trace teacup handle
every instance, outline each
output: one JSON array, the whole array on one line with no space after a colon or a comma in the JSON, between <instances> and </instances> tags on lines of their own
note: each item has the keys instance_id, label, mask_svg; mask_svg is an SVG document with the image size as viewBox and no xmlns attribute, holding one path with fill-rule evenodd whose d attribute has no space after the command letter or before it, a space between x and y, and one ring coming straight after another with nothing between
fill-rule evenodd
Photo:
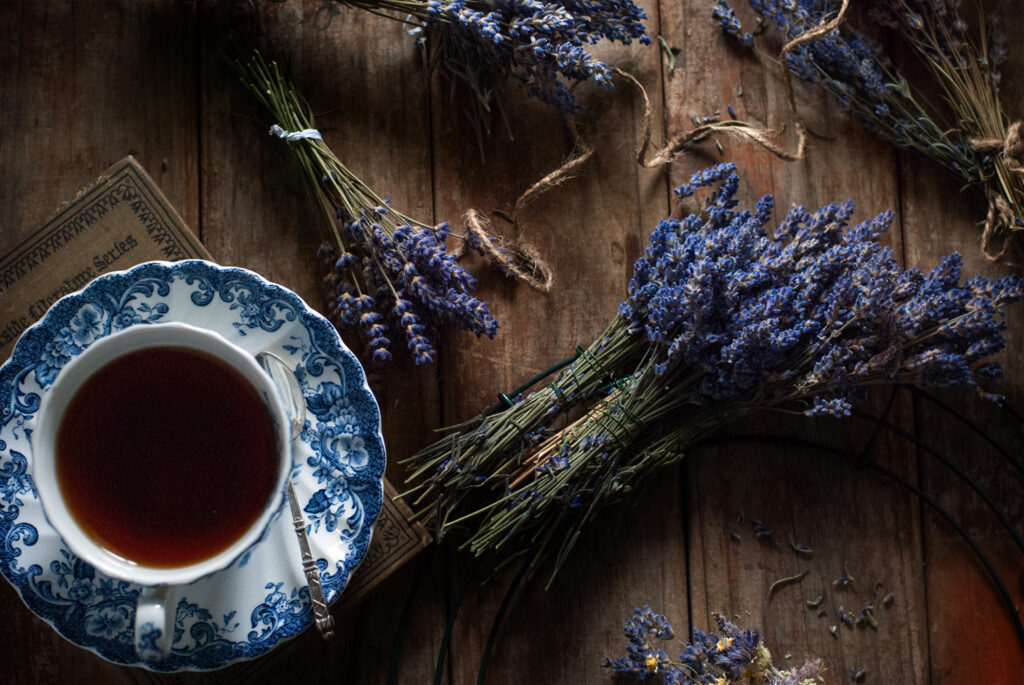
<instances>
[{"instance_id":1,"label":"teacup handle","mask_svg":"<svg viewBox=\"0 0 1024 685\"><path fill-rule=\"evenodd\" d=\"M136 651L141 661L158 662L169 654L173 634L176 606L173 596L173 587L164 585L153 587L143 587L138 597L134 629Z\"/></svg>"}]
</instances>

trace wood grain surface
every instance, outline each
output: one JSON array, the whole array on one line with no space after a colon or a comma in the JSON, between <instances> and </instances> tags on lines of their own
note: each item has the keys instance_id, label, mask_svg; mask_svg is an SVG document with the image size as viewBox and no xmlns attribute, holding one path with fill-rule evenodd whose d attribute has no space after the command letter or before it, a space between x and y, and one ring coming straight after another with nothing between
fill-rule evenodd
<instances>
[{"instance_id":1,"label":"wood grain surface","mask_svg":"<svg viewBox=\"0 0 1024 685\"><path fill-rule=\"evenodd\" d=\"M717 611L759 628L780 665L814 655L824 658L829 683L850 682L849 669L867 669L867 683L1017 683L1024 679L1024 658L1005 608L976 556L949 524L913 494L864 465L881 465L930 494L977 539L1020 603L1024 589L1024 557L980 498L932 456L930 449L952 458L994 496L1018 531L1024 533L1024 476L982 438L927 399L902 391L873 397L865 410L887 419L925 447L857 419L812 422L765 416L747 418L728 435L765 434L833 444L864 456L859 463L791 442L728 442L695 450L627 505L609 510L591 527L549 591L531 582L514 595L491 656L486 683L608 683L601 658L623 652L621 625L635 606L649 604L677 625L707 627ZM30 1L0 4L0 248L17 242L110 164L129 153L138 157L219 262L255 269L322 309L321 270L313 255L322 235L289 149L265 134L270 122L236 83L218 55L225 26L247 25L285 64L316 113L325 139L363 180L415 217L458 224L467 208L509 211L520 193L571 154L577 142L559 114L512 91L511 139L498 132L479 149L460 99L443 79L426 71L422 55L401 24L343 9L325 30L314 25L321 0L228 2L172 0ZM906 264L928 269L946 252L960 250L970 273L1007 274L977 251L983 202L917 155L895 152L836 111L818 92L796 86L791 100L770 50L749 55L724 40L703 0L644 0L649 34L680 50L673 70L656 46L600 46L595 52L638 78L655 104L655 141L690 127L690 118L734 107L740 118L777 131L781 144L793 146L797 120L812 132L805 159L790 163L734 141L703 145L664 169L643 169L634 160L644 106L635 88L620 78L613 90L581 86L580 134L595 151L574 178L536 200L523 215L524 236L550 264L556 279L549 295L509 283L466 257L503 328L494 340L446 334L436 364L419 368L402 358L369 374L382 410L391 481L403 481L401 461L434 439L434 429L470 418L504 392L595 338L614 311L649 232L675 205L670 189L710 163L730 158L741 167L743 201L774 192L778 210L855 198L860 219L894 207L898 218L887 240ZM9 585L0 582L0 683L385 683L392 667L398 683L432 683L446 621L473 563L447 544L413 562L358 607L338 615L338 637L326 644L310 631L261 659L214 673L161 676L112 665L66 642L27 609ZM481 656L513 570L484 583L470 582L446 650L442 683L476 683ZM1020 424L1002 409L947 392L939 396L1017 456L1024 445ZM1024 406L1024 312L1010 314L1003 389L1013 405ZM840 607L853 612L890 591L896 594L892 607L876 609L879 629L830 628ZM1003 91L1008 112L1024 112L1024 52L1011 50ZM1007 33L1024 32L1024 14L1006 5ZM807 569L805 579L768 595L772 581ZM392 666L393 642L404 613L401 660ZM776 531L767 541L753 536L753 519ZM789 538L815 549L812 557L793 552ZM826 617L804 605L821 594ZM845 590L832 585L846 572L855 579Z\"/></svg>"}]
</instances>

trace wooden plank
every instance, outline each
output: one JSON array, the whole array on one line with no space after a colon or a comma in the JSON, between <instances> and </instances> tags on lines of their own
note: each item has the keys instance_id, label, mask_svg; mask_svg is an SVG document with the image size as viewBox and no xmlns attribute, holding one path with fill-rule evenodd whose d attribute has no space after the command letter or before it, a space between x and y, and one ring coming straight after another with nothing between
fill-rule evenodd
<instances>
[{"instance_id":1,"label":"wooden plank","mask_svg":"<svg viewBox=\"0 0 1024 685\"><path fill-rule=\"evenodd\" d=\"M706 628L714 611L737 617L738 623L757 626L780 667L797 665L803 659L814 655L825 660L831 678L845 679L848 668L863 669L882 682L923 682L927 664L918 505L912 496L836 455L795 446L756 443L701 450L691 455L690 553L695 625ZM808 426L806 421L777 421L773 431L766 429L762 418L754 427L792 439L808 439L860 449L868 436L863 424L845 426L834 420L822 420L818 426ZM897 468L913 478L912 451L899 440L888 438L877 444L873 455L888 468ZM874 606L878 629L845 625L838 617L840 608L856 617L868 602ZM808 571L803 581L768 592L774 581ZM754 533L753 518L774 531L769 540L758 540ZM796 553L791 547L791 540L814 549L812 556ZM833 587L833 582L847 574L854 579L849 588ZM884 609L881 599L891 591L900 601ZM820 606L811 608L804 603L822 597Z\"/></svg>"},{"instance_id":2,"label":"wooden plank","mask_svg":"<svg viewBox=\"0 0 1024 685\"><path fill-rule=\"evenodd\" d=\"M480 277L480 291L503 325L494 342L448 337L443 362L442 394L446 424L469 418L527 378L571 354L575 344L587 344L601 332L614 313L646 237L666 211L666 186L661 171L642 171L633 161L633 148L643 109L635 89L619 79L613 91L583 85L577 92L585 113L580 118L580 132L595 151L575 178L540 198L525 214L525 236L554 270L555 283L548 295L508 283L471 261ZM607 682L608 674L599 668L603 658L623 651L621 626L634 607L648 602L674 617L686 617L685 577L677 470L671 470L633 507L617 507L589 528L549 591L542 589L547 577L541 573L519 593L508 612L488 668L487 682ZM509 99L515 143L497 134L485 143L485 165L459 111L460 102L449 103L446 83L439 83L433 99L436 203L439 217L455 221L472 205L487 213L493 208L509 210L521 192L561 163L575 144L558 114L513 90ZM474 682L492 621L515 569L480 587L472 587L457 623L449 656L451 683ZM661 103L659 59L656 49L601 45L594 53L614 64L624 66L646 84L655 103ZM448 593L453 596L471 564L467 557L456 553L451 560L453 574ZM658 34L657 5L646 1L648 33Z\"/></svg>"},{"instance_id":3,"label":"wooden plank","mask_svg":"<svg viewBox=\"0 0 1024 685\"><path fill-rule=\"evenodd\" d=\"M968 545L946 521L926 507L923 518L929 640L931 647L931 674L933 683L1014 682L1024 666L1024 654L1007 610L994 583ZM922 439L961 467L1002 508L1019 536L1024 528L1024 506L1019 495L1023 476L981 438L923 400L916 405L916 417ZM953 473L922 451L921 460L922 487L956 518L978 543L1001 577L1018 608L1022 600L1022 554L988 506ZM1011 451L1019 459L1022 446L1020 425L997 407L984 406L982 399L943 394L943 398ZM1020 387L1016 378L1009 396L1018 407L1021 398ZM1020 352L1019 336L1015 336L1014 352ZM1010 323L1020 325L1019 312ZM973 229L969 221L958 226Z\"/></svg>"},{"instance_id":4,"label":"wooden plank","mask_svg":"<svg viewBox=\"0 0 1024 685\"><path fill-rule=\"evenodd\" d=\"M286 65L300 92L308 98L326 141L360 178L409 214L430 222L432 214L428 84L423 74L418 51L403 25L356 10L343 9L323 31L313 21L323 2L254 3L268 55L276 55ZM322 266L313 255L326 232L307 195L300 169L286 143L268 136L269 120L218 59L220 11L235 12L238 8L210 1L202 3L202 238L218 260L250 268L293 289L323 312ZM410 575L400 574L361 606L339 614L336 640L324 645L312 630L271 656L231 671L231 681L316 682L326 674L347 674L361 682L385 682L392 638ZM395 359L382 369L367 363L361 339L346 329L341 336L363 361L382 412L382 428L388 453L388 473L395 484L402 482L397 461L428 442L440 420L437 384L438 366L414 367L400 342L395 345ZM403 655L401 677L432 670L441 630L416 631L433 617L444 617L444 597L426 591L420 598ZM440 567L428 571L441 578Z\"/></svg>"},{"instance_id":5,"label":"wooden plank","mask_svg":"<svg viewBox=\"0 0 1024 685\"><path fill-rule=\"evenodd\" d=\"M713 610L736 616L740 623L758 627L781 667L813 654L824 658L831 680L843 681L850 667L866 669L877 682L922 682L927 666L927 643L921 620L925 607L920 575L920 528L915 500L835 458L792 447L781 448L760 444L704 449L687 462L691 603L694 626L709 627ZM857 221L898 204L892 152L835 111L819 92L796 86L793 106L787 100L784 79L769 58L740 49L725 38L701 2L662 3L662 31L670 45L681 49L675 73L666 76L667 130L690 129L690 113L701 116L733 106L741 120L787 133L778 138L793 148L795 120L805 123L811 135L805 160L787 163L749 146L723 140L724 154L718 156L713 146L680 161L673 170L673 185L683 181L694 171L723 159L737 162L742 178L741 201L751 204L764 192L774 193L778 221L793 203L815 208L830 201L858 200ZM870 432L862 425L832 421L783 421L770 416L741 421L732 431L767 432L849 446L862 444ZM856 615L874 593L878 581L901 597L898 611L879 611L879 631L837 628L838 640L829 631L840 605ZM913 452L899 441L884 440L877 452L885 465L913 479L915 467ZM768 590L773 581L806 570L810 573L798 587L787 587L770 596ZM756 541L750 521L753 516L775 531L770 542ZM847 569L857 579L853 587L840 593L830 586ZM821 594L828 617L819 618L802 603ZM813 557L805 558L791 550L787 535L815 549ZM901 239L898 225L887 240L900 253ZM762 46L769 56L781 46L765 41ZM729 534L734 528L742 539L736 543Z\"/></svg>"},{"instance_id":6,"label":"wooden plank","mask_svg":"<svg viewBox=\"0 0 1024 685\"><path fill-rule=\"evenodd\" d=\"M669 616L681 637L688 616L704 628L718 609L760 628L780 665L814 653L827 659L829 681L845 681L848 667L866 668L872 682L1014 682L1024 663L1007 616L981 566L950 528L907 493L824 453L762 446L703 449L635 499L636 506L613 508L592 527L549 592L528 585L510 606L490 667L488 682L609 682L600 658L622 652L621 622L644 602ZM113 161L135 153L219 260L256 269L321 305L320 268L312 256L321 236L289 149L264 135L268 122L216 58L212 0L201 3L11 3L0 8L0 125L8 134L0 137L0 242L15 242ZM611 92L584 86L583 134L597 149L578 177L539 200L526 214L526 236L556 271L555 291L547 296L507 283L468 258L504 327L495 341L446 335L437 366L421 368L400 360L370 379L382 405L392 479L401 483L396 461L433 440L432 428L468 417L528 376L556 362L598 334L617 304L649 231L673 204L668 188L709 163L732 158L742 165L745 199L773 191L780 214L794 201L811 205L854 197L860 219L894 205L903 211L891 244L914 265L928 268L946 251L961 249L969 272L1006 273L978 256L976 225L985 207L929 164L910 155L898 156L826 105L820 94L797 87L796 115L816 133L804 163L785 163L727 140L723 157L711 145L664 172L638 170L631 155L641 111L637 94L624 82ZM467 207L509 209L522 189L560 163L573 146L557 115L514 95L514 143L497 136L486 144L487 163L481 165L474 138L444 83L429 85L412 42L398 24L346 9L324 33L312 27L319 0L256 4L271 46L289 56L299 86L312 100L327 139L363 178L416 216L456 222ZM0 583L0 606L9 618L0 629L2 672L11 682L177 682L386 681L392 638L410 587L420 580L406 628L399 683L430 680L448 609L470 563L454 551L404 569L363 606L339 615L339 638L327 644L310 631L263 660L225 671L164 677L115 667L67 643L26 609L9 586ZM668 133L689 127L689 118L733 105L742 119L777 128L793 120L781 79L763 62L725 46L704 2L647 2L650 32L682 50L670 75L655 48L617 48L602 54L625 66L647 86ZM1021 602L1020 556L978 498L926 455L888 437L875 449L876 459L932 492L976 536ZM1009 470L1000 456L928 404L900 402L894 419L966 465L1022 529L1021 475ZM449 653L451 683L474 682L484 642L511 575L469 591ZM862 424L766 420L749 428L861 446L869 434ZM856 613L878 583L897 594L892 609L878 609L879 632L841 628L838 641L827 632L839 604ZM1024 438L1019 426L994 407L954 398L955 405L1019 455ZM1021 313L1012 314L1005 389L1014 405L1023 406ZM1003 90L1009 113L1024 111L1020 55L1013 55ZM770 582L807 567L811 572L801 584L767 595ZM756 542L749 525L754 516L776 530L770 542ZM830 616L820 619L800 603L821 593ZM807 560L789 550L788 533L816 550ZM830 587L845 567L856 580L846 592ZM1007 16L1007 32L1024 30L1024 16ZM793 143L791 125L780 139Z\"/></svg>"},{"instance_id":7,"label":"wooden plank","mask_svg":"<svg viewBox=\"0 0 1024 685\"><path fill-rule=\"evenodd\" d=\"M191 226L198 216L195 79L195 58L190 49L194 40L194 9L187 3L162 2L148 3L113 2L79 11L65 2L4 3L0 27L4 40L0 53L6 66L0 78L4 107L0 109L0 121L6 133L0 140L0 155L6 171L0 179L0 203L3 207L2 242L12 244L50 216L61 202L92 182L99 173L129 153L137 157Z\"/></svg>"},{"instance_id":8,"label":"wooden plank","mask_svg":"<svg viewBox=\"0 0 1024 685\"><path fill-rule=\"evenodd\" d=\"M169 0L142 4L125 1L82 6L63 2L4 3L0 12L0 103L0 125L5 133L0 138L0 244L12 246L51 215L62 201L73 198L78 189L91 184L105 168L130 153L139 159L190 224L198 218L195 57L190 48L194 41L194 7ZM11 586L0 582L0 610L6 618L0 627L0 659L7 682L32 683L71 682L126 682L132 675L67 642L24 606Z\"/></svg>"},{"instance_id":9,"label":"wooden plank","mask_svg":"<svg viewBox=\"0 0 1024 685\"><path fill-rule=\"evenodd\" d=\"M923 515L931 679L933 683L1017 682L1024 667L1024 655L1006 608L1001 603L995 586L974 553L948 523L926 508ZM919 155L905 154L900 157L902 191L908 263L929 269L946 253L957 251L963 255L965 275L983 274L991 277L1020 270L989 262L979 253L980 225L987 207L976 191L961 192L955 178ZM927 402L918 401L915 408L919 437L962 467L1005 512L1019 535L1024 534L1024 499L1019 495L1024 476L982 439ZM956 475L923 452L920 456L922 486L974 536L1001 576L1018 608L1024 598L1022 554L987 506ZM942 397L1007 448L1019 461L1024 435L1021 425L1006 413L978 398L943 392ZM1024 404L1024 333L1024 315L1017 304L1007 318L1007 348L1000 356L1006 377L997 386L1017 409ZM1024 111L1024 54L1015 49L1002 69L1001 101L1010 117ZM1024 29L1024 15L1001 7L1005 30L1011 35ZM1019 261L1019 250L1012 259Z\"/></svg>"}]
</instances>

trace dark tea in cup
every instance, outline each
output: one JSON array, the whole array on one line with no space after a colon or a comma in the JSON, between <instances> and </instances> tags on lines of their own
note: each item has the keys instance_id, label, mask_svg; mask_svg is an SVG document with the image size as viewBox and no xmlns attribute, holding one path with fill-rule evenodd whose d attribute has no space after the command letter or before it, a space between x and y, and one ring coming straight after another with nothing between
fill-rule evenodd
<instances>
[{"instance_id":1,"label":"dark tea in cup","mask_svg":"<svg viewBox=\"0 0 1024 685\"><path fill-rule=\"evenodd\" d=\"M217 555L241 537L261 515L278 481L279 448L273 420L261 393L237 370L209 353L186 347L153 345L119 356L98 369L79 387L65 409L56 440L56 469L59 486L71 516L96 543L124 560L155 568L183 567Z\"/></svg>"}]
</instances>

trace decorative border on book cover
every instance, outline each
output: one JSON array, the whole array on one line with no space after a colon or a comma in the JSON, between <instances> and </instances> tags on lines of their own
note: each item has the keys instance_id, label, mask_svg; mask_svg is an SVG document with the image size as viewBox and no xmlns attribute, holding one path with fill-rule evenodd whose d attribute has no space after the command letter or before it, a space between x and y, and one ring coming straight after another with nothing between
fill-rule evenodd
<instances>
[{"instance_id":1,"label":"decorative border on book cover","mask_svg":"<svg viewBox=\"0 0 1024 685\"><path fill-rule=\"evenodd\" d=\"M21 333L44 314L51 304L63 296L80 289L97 276L107 271L126 268L140 262L161 259L172 261L193 257L209 259L209 254L185 226L181 218L172 209L134 158L127 157L112 167L95 183L24 240L0 258L0 352L0 361L6 359ZM107 235L98 237L89 229L109 219L111 212L129 211L131 220ZM144 246L144 258L132 254Z\"/></svg>"},{"instance_id":2,"label":"decorative border on book cover","mask_svg":"<svg viewBox=\"0 0 1024 685\"><path fill-rule=\"evenodd\" d=\"M385 577L402 565L432 541L432 537L423 525L418 522L408 522L413 513L403 501L394 501L397 491L385 478L383 505L374 527L371 544L359 566L353 574L338 601L343 606L357 603Z\"/></svg>"}]
</instances>

